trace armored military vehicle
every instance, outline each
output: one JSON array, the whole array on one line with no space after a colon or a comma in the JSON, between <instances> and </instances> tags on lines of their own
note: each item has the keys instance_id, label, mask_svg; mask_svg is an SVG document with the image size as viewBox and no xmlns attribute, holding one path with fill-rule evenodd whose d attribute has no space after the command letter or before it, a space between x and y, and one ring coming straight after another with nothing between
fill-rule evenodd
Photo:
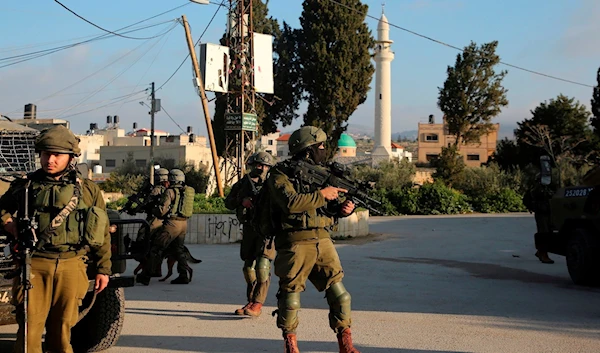
<instances>
[{"instance_id":1,"label":"armored military vehicle","mask_svg":"<svg viewBox=\"0 0 600 353\"><path fill-rule=\"evenodd\" d=\"M112 264L112 275L107 288L99 294L95 294L93 287L95 274L89 273L90 280L87 294L80 309L79 321L72 331L72 345L76 353L99 352L112 347L117 341L120 335L124 320L124 287L134 286L134 278L122 276L126 269L126 259L135 257L131 254L132 242L128 234L137 234L140 227L148 228L147 221L138 219L120 219L119 212L108 210L109 218L111 222ZM35 137L40 133L36 130L6 121L0 121L0 196L4 193L14 178L36 169L36 156L34 148ZM17 266L11 255L11 245L9 235L0 233L0 325L16 324L14 312L14 307L11 303L12 296L11 292L12 282L3 277L7 274L12 273L16 270ZM86 165L79 166L84 177L88 174Z\"/></svg>"},{"instance_id":2,"label":"armored military vehicle","mask_svg":"<svg viewBox=\"0 0 600 353\"><path fill-rule=\"evenodd\" d=\"M582 285L600 285L600 177L599 169L595 169L584 177L583 185L560 188L556 191L550 200L550 226L552 233L549 242L549 252L566 257L567 267L570 277L575 284ZM551 173L549 159L545 159L546 163L542 159L542 183L550 183Z\"/></svg>"}]
</instances>

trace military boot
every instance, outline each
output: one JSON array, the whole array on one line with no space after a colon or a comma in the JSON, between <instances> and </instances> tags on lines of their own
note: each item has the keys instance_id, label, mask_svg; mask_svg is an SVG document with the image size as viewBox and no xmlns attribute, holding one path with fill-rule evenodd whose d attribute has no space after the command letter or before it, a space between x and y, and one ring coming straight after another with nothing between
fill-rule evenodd
<instances>
[{"instance_id":1,"label":"military boot","mask_svg":"<svg viewBox=\"0 0 600 353\"><path fill-rule=\"evenodd\" d=\"M188 284L191 282L186 274L180 274L178 277L170 282L172 284Z\"/></svg>"},{"instance_id":2,"label":"military boot","mask_svg":"<svg viewBox=\"0 0 600 353\"><path fill-rule=\"evenodd\" d=\"M542 263L548 264L552 264L555 262L551 259L550 259L547 252L543 252L537 251L535 255Z\"/></svg>"},{"instance_id":3,"label":"military boot","mask_svg":"<svg viewBox=\"0 0 600 353\"><path fill-rule=\"evenodd\" d=\"M297 345L297 339L296 334L290 333L284 335L284 341L285 339L284 348L284 352L287 353L300 353L300 352Z\"/></svg>"},{"instance_id":4,"label":"military boot","mask_svg":"<svg viewBox=\"0 0 600 353\"><path fill-rule=\"evenodd\" d=\"M342 353L361 353L353 346L351 334L351 330L348 328L342 332L337 334L337 336L339 347L339 352Z\"/></svg>"},{"instance_id":5,"label":"military boot","mask_svg":"<svg viewBox=\"0 0 600 353\"><path fill-rule=\"evenodd\" d=\"M237 309L236 309L234 313L237 315L245 315L245 310L249 308L253 303L252 302L248 302L246 305L241 308Z\"/></svg>"},{"instance_id":6,"label":"military boot","mask_svg":"<svg viewBox=\"0 0 600 353\"><path fill-rule=\"evenodd\" d=\"M249 306L249 307L245 309L244 313L247 315L257 317L261 315L261 309L263 305L262 303L254 302Z\"/></svg>"}]
</instances>

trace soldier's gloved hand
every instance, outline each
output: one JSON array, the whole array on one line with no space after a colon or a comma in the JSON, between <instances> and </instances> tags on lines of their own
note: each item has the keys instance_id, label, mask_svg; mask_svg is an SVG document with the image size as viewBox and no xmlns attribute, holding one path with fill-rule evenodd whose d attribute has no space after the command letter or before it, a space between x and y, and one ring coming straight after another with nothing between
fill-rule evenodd
<instances>
[{"instance_id":1,"label":"soldier's gloved hand","mask_svg":"<svg viewBox=\"0 0 600 353\"><path fill-rule=\"evenodd\" d=\"M4 223L4 230L10 234L16 239L18 238L18 234L16 222L14 222L12 218L8 218Z\"/></svg>"},{"instance_id":2,"label":"soldier's gloved hand","mask_svg":"<svg viewBox=\"0 0 600 353\"><path fill-rule=\"evenodd\" d=\"M247 197L245 198L244 198L242 202L242 206L246 208L253 208L253 204L251 198Z\"/></svg>"},{"instance_id":3,"label":"soldier's gloved hand","mask_svg":"<svg viewBox=\"0 0 600 353\"><path fill-rule=\"evenodd\" d=\"M347 216L351 214L354 211L355 205L351 200L346 200L342 203L341 207L340 212L342 216Z\"/></svg>"},{"instance_id":4,"label":"soldier's gloved hand","mask_svg":"<svg viewBox=\"0 0 600 353\"><path fill-rule=\"evenodd\" d=\"M345 189L335 187L331 186L328 186L328 187L321 189L320 192L325 199L325 200L330 201L334 200L338 198L340 192L345 193L348 191Z\"/></svg>"},{"instance_id":5,"label":"soldier's gloved hand","mask_svg":"<svg viewBox=\"0 0 600 353\"><path fill-rule=\"evenodd\" d=\"M96 293L99 293L107 287L109 280L109 276L104 274L97 274L96 276L94 289Z\"/></svg>"}]
</instances>

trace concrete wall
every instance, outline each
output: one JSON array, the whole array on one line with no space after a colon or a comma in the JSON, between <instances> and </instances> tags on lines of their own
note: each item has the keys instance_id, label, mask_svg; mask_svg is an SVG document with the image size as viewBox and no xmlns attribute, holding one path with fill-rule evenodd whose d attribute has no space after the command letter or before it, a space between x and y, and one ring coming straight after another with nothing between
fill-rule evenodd
<instances>
[{"instance_id":1,"label":"concrete wall","mask_svg":"<svg viewBox=\"0 0 600 353\"><path fill-rule=\"evenodd\" d=\"M242 239L241 227L235 215L233 214L194 214L188 221L188 229L185 241L186 244L220 244L233 243ZM354 237L365 236L369 234L369 211L359 211L348 217L341 219L337 229L332 236L350 236ZM143 214L132 216L122 213L121 218L146 218Z\"/></svg>"}]
</instances>

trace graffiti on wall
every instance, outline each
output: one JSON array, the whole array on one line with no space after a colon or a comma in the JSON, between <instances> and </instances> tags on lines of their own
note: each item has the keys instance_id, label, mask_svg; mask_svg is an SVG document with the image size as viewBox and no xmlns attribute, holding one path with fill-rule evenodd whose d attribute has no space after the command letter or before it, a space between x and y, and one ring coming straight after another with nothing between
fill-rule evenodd
<instances>
[{"instance_id":1,"label":"graffiti on wall","mask_svg":"<svg viewBox=\"0 0 600 353\"><path fill-rule=\"evenodd\" d=\"M205 232L209 238L214 237L218 237L220 238L226 236L230 241L236 234L240 227L239 221L234 217L227 217L227 219L220 219L220 217L209 217L205 225Z\"/></svg>"}]
</instances>

